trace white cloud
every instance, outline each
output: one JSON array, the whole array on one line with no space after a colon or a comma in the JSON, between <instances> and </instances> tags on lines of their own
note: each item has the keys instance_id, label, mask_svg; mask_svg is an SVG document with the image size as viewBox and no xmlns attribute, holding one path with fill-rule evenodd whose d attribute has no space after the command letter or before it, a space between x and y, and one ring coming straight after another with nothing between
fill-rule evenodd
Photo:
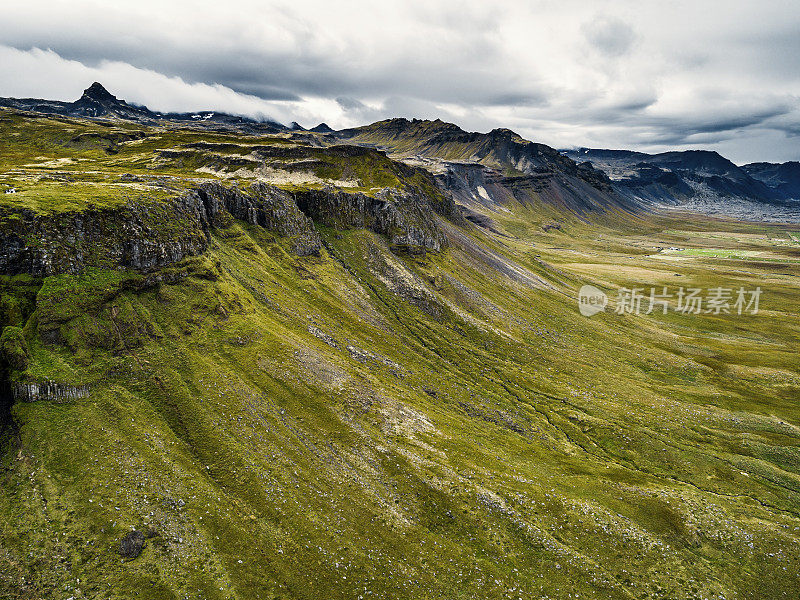
<instances>
[{"instance_id":1,"label":"white cloud","mask_svg":"<svg viewBox=\"0 0 800 600\"><path fill-rule=\"evenodd\" d=\"M253 95L241 94L221 84L189 83L176 76L170 77L149 69L141 69L120 61L101 61L95 66L88 66L78 61L64 59L53 51L36 48L24 51L0 45L0 81L4 81L3 95L13 97L37 97L68 101L76 100L91 82L99 81L115 95L131 103L145 105L152 110L166 112L187 112L203 110L215 110L284 122L294 120L297 115L312 119L321 114L331 114L335 102L322 99L311 99L296 101L267 101Z\"/></svg>"}]
</instances>

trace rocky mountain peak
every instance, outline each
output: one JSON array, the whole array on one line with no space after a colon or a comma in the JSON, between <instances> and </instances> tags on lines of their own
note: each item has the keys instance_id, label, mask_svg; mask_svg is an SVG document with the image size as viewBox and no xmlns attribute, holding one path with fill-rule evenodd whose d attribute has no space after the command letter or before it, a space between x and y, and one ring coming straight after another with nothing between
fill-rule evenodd
<instances>
[{"instance_id":1,"label":"rocky mountain peak","mask_svg":"<svg viewBox=\"0 0 800 600\"><path fill-rule=\"evenodd\" d=\"M74 114L87 117L113 116L118 118L135 119L151 118L151 113L144 107L135 107L111 94L100 82L95 82L86 89L78 100L70 104L70 111Z\"/></svg>"},{"instance_id":2,"label":"rocky mountain peak","mask_svg":"<svg viewBox=\"0 0 800 600\"><path fill-rule=\"evenodd\" d=\"M82 99L92 100L103 104L110 103L117 104L121 102L102 85L98 82L95 82L83 92Z\"/></svg>"},{"instance_id":3,"label":"rocky mountain peak","mask_svg":"<svg viewBox=\"0 0 800 600\"><path fill-rule=\"evenodd\" d=\"M489 132L489 135L493 137L517 138L521 137L517 133L507 128L495 128Z\"/></svg>"},{"instance_id":4,"label":"rocky mountain peak","mask_svg":"<svg viewBox=\"0 0 800 600\"><path fill-rule=\"evenodd\" d=\"M315 127L311 128L310 131L320 133L330 133L334 131L331 127L326 124L326 123L323 122L321 123Z\"/></svg>"}]
</instances>

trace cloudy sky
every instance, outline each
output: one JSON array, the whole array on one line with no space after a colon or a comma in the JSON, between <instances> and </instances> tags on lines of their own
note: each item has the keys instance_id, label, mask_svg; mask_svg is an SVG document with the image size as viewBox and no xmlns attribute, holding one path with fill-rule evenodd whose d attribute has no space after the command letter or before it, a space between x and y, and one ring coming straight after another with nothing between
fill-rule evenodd
<instances>
[{"instance_id":1,"label":"cloudy sky","mask_svg":"<svg viewBox=\"0 0 800 600\"><path fill-rule=\"evenodd\" d=\"M75 100L92 81L98 80L117 96L159 110L220 110L312 126L323 121L338 129L393 116L445 119L477 132L506 126L531 139L555 146L621 147L652 151L703 147L718 150L736 162L800 160L800 3L795 0L635 0L602 1L580 0L405 0L178 1L29 0L4 4L0 32L0 95Z\"/></svg>"}]
</instances>

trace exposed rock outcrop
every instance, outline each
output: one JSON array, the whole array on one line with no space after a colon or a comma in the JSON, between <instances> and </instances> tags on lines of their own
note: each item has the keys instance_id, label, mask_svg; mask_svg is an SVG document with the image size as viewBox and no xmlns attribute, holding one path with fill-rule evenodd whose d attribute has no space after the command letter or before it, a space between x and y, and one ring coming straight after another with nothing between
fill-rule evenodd
<instances>
[{"instance_id":1,"label":"exposed rock outcrop","mask_svg":"<svg viewBox=\"0 0 800 600\"><path fill-rule=\"evenodd\" d=\"M33 402L42 400L53 401L83 398L87 397L90 391L88 386L76 386L64 384L52 381L43 381L41 382L16 382L12 383L12 394L15 401Z\"/></svg>"},{"instance_id":2,"label":"exposed rock outcrop","mask_svg":"<svg viewBox=\"0 0 800 600\"><path fill-rule=\"evenodd\" d=\"M373 196L360 193L349 193L329 188L319 190L304 190L295 194L295 199L300 210L315 221L327 226L343 228L356 227L363 227L387 236L391 247L397 250L404 250L414 253L429 250L437 251L446 245L446 237L435 222L430 204L419 194L386 189Z\"/></svg>"},{"instance_id":3,"label":"exposed rock outcrop","mask_svg":"<svg viewBox=\"0 0 800 600\"><path fill-rule=\"evenodd\" d=\"M0 209L0 274L27 274L42 277L63 273L80 273L91 267L129 269L142 272L154 271L205 251L210 241L211 230L225 224L224 214L268 230L288 239L294 252L301 256L318 254L323 244L312 222L338 227L364 227L387 236L393 248L412 251L439 250L446 244L446 238L434 221L432 205L423 194L385 190L373 197L360 193L347 193L331 188L301 191L294 194L264 183L256 183L246 188L229 187L213 182L168 199L132 202L118 206L48 214L26 210Z\"/></svg>"},{"instance_id":4,"label":"exposed rock outcrop","mask_svg":"<svg viewBox=\"0 0 800 600\"><path fill-rule=\"evenodd\" d=\"M318 252L321 244L309 220L302 215L288 194L267 186L255 186L249 194L215 184L210 184L197 190L162 201L136 202L116 207L50 214L39 214L29 210L13 211L6 209L0 212L0 274L27 274L42 277L63 273L81 273L88 267L124 268L145 272L165 267L205 251L209 244L211 227L218 223L220 211L228 211L234 216L292 238L296 253L303 255Z\"/></svg>"},{"instance_id":5,"label":"exposed rock outcrop","mask_svg":"<svg viewBox=\"0 0 800 600\"><path fill-rule=\"evenodd\" d=\"M134 559L140 555L145 545L145 534L138 530L133 530L123 537L119 544L119 553L123 558Z\"/></svg>"},{"instance_id":6,"label":"exposed rock outcrop","mask_svg":"<svg viewBox=\"0 0 800 600\"><path fill-rule=\"evenodd\" d=\"M40 277L68 272L79 273L89 266L122 267L144 271L174 263L189 255L200 253L208 246L207 237L199 227L199 217L194 207L179 198L170 203L133 204L117 208L92 209L84 211L41 215L29 210L0 213L0 274L28 274Z\"/></svg>"},{"instance_id":7,"label":"exposed rock outcrop","mask_svg":"<svg viewBox=\"0 0 800 600\"><path fill-rule=\"evenodd\" d=\"M301 256L318 254L322 245L311 220L301 212L290 194L279 188L261 183L255 183L246 191L242 191L237 188L229 188L217 183L209 183L198 188L197 194L203 205L203 224L213 226L217 223L222 212L226 211L236 218L275 232L290 239L295 253Z\"/></svg>"}]
</instances>

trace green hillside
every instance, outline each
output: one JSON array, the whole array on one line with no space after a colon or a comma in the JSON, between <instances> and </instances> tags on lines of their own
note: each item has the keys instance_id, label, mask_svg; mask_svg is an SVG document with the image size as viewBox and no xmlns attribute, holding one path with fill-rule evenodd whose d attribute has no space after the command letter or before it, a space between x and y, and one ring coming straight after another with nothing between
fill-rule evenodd
<instances>
[{"instance_id":1,"label":"green hillside","mask_svg":"<svg viewBox=\"0 0 800 600\"><path fill-rule=\"evenodd\" d=\"M341 599L400 598L794 599L800 596L800 356L800 250L793 240L800 228L652 215L614 219L614 211L580 215L548 203L543 218L536 191L483 211L493 229L465 220L430 174L367 148L311 142L315 136L260 136L39 117L0 110L0 241L3 395L6 405L0 463L0 598ZM763 289L759 314L615 314L618 288L757 288ZM584 283L606 290L613 305L591 318L580 316L576 296Z\"/></svg>"}]
</instances>

